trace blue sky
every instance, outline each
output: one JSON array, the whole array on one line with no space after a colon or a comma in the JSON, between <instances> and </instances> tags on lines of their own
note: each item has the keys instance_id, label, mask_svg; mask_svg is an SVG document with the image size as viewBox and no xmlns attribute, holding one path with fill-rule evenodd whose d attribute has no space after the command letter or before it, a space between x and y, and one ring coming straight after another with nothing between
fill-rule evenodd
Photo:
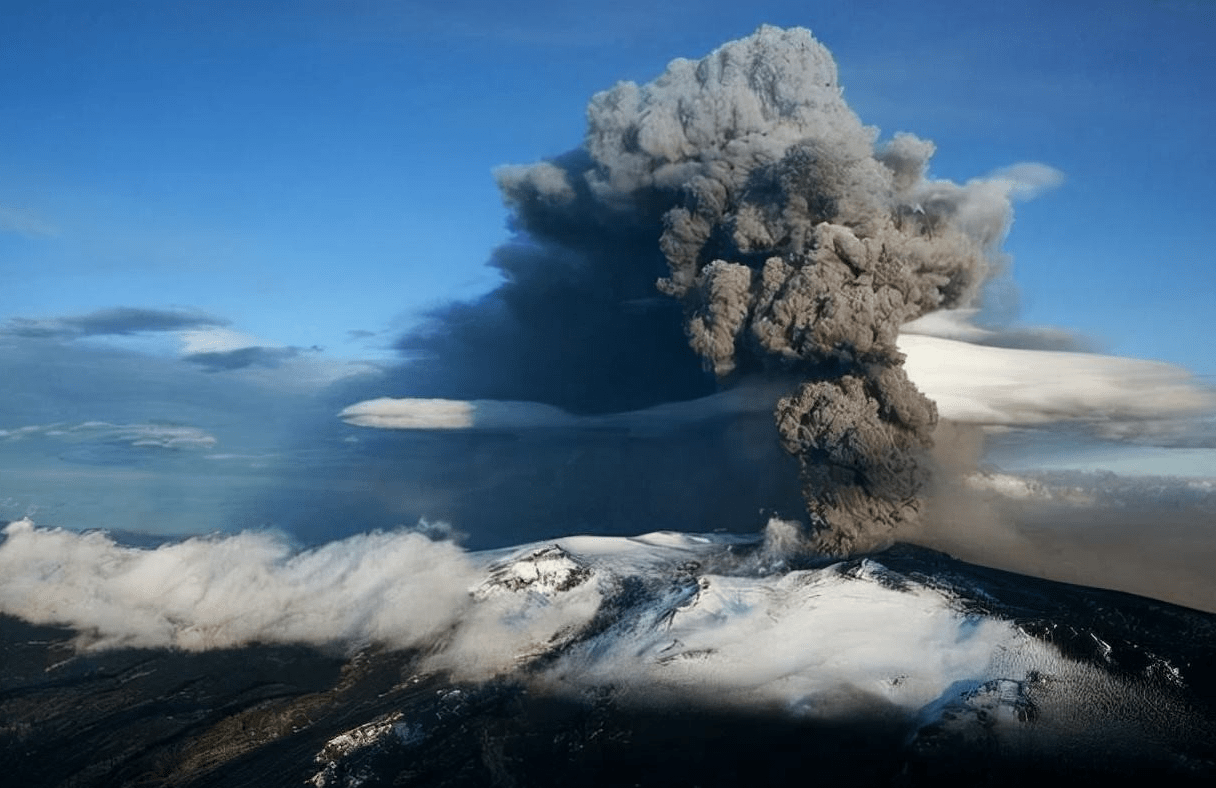
<instances>
[{"instance_id":1,"label":"blue sky","mask_svg":"<svg viewBox=\"0 0 1216 788\"><path fill-rule=\"evenodd\" d=\"M1024 159L1045 162L1066 174L1062 188L1020 208L1008 243L1023 321L1058 325L1091 335L1110 352L1166 359L1210 376L1216 369L1204 322L1216 278L1206 237L1212 207L1216 18L1210 3L1181 0L1079 4L872 3L859 10L851 3L612 4L597 8L526 2L505 15L478 3L328 2L277 3L6 2L0 54L3 144L0 148L0 266L6 293L0 317L49 318L116 306L197 308L271 344L320 347L344 358L374 352L376 337L353 342L347 331L376 332L382 344L427 306L490 288L497 280L484 266L490 248L505 238L505 215L489 172L495 165L556 155L579 143L587 97L623 78L649 80L674 56L694 57L765 22L807 25L835 54L850 104L886 135L906 129L938 143L933 173L960 181Z\"/></svg>"},{"instance_id":2,"label":"blue sky","mask_svg":"<svg viewBox=\"0 0 1216 788\"><path fill-rule=\"evenodd\" d=\"M185 2L0 0L0 323L9 333L0 339L0 429L101 420L120 427L86 433L129 448L165 448L120 425L196 425L219 443L187 446L216 455L270 456L288 442L315 443L298 425L334 413L343 403L315 398L323 386L396 359L390 345L428 309L490 290L499 280L485 262L509 233L491 169L557 155L580 144L587 99L620 79L650 80L675 56L696 57L765 23L807 26L835 55L848 102L885 137L907 130L938 144L931 175L961 182L1021 161L1044 162L1065 175L1061 186L1019 207L1005 248L1014 260L992 315L1030 325L1054 325L1082 335L1105 352L1167 361L1216 381L1216 343L1210 341L1216 274L1209 238L1216 170L1216 5L1202 0L1119 0L1105 3L813 2L571 4L338 0ZM47 475L11 500L10 514L32 503L74 454L44 454ZM152 312L169 313L177 323L145 331ZM128 330L98 330L97 315L121 322ZM198 469L175 467L183 480Z\"/></svg>"}]
</instances>

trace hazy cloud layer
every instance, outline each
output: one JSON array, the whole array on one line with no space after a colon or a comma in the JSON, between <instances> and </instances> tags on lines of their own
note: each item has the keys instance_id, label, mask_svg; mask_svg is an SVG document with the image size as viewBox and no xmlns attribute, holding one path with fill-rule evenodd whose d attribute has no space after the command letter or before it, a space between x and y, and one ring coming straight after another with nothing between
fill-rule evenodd
<instances>
[{"instance_id":1,"label":"hazy cloud layer","mask_svg":"<svg viewBox=\"0 0 1216 788\"><path fill-rule=\"evenodd\" d=\"M1067 351L1094 351L1093 343L1084 337L1063 329L1038 326L1003 326L997 329L977 325L976 321L980 310L973 308L934 311L905 324L899 329L902 336L912 334L957 340L971 344L1032 350Z\"/></svg>"},{"instance_id":2,"label":"hazy cloud layer","mask_svg":"<svg viewBox=\"0 0 1216 788\"><path fill-rule=\"evenodd\" d=\"M77 424L30 425L11 429L0 429L0 441L13 441L36 437L52 438L67 442L91 441L121 443L137 448L178 449L209 449L215 446L217 438L196 427L167 423L115 424L99 421L91 421Z\"/></svg>"},{"instance_id":3,"label":"hazy cloud layer","mask_svg":"<svg viewBox=\"0 0 1216 788\"><path fill-rule=\"evenodd\" d=\"M1210 567L1216 558L1212 535L1216 528L1216 478L1173 478L1166 476L1121 476L1109 472L1043 471L1012 474L990 471L960 475L941 474L935 481L925 518L915 527L900 534L902 539L927 545L969 561L1031 575L1130 592L1216 613L1216 586L1212 582Z\"/></svg>"},{"instance_id":4,"label":"hazy cloud layer","mask_svg":"<svg viewBox=\"0 0 1216 788\"><path fill-rule=\"evenodd\" d=\"M271 498L269 491L314 474L305 461L327 448L323 437L302 438L302 430L315 431L332 417L333 407L314 401L323 383L300 386L297 374L285 381L263 380L288 371L255 369L215 376L170 354L141 352L104 342L9 336L0 339L0 431L0 462L3 466L0 517L39 512L47 523L78 528L97 527L167 533L237 529L272 520L256 499ZM275 467L293 462L299 466L293 476ZM218 450L228 458L207 459Z\"/></svg>"}]
</instances>

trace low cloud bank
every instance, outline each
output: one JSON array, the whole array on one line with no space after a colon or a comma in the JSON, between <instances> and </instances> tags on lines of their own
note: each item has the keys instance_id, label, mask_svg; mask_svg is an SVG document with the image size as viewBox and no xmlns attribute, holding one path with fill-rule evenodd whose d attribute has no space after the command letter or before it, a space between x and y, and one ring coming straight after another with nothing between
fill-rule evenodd
<instances>
[{"instance_id":1,"label":"low cloud bank","mask_svg":"<svg viewBox=\"0 0 1216 788\"><path fill-rule=\"evenodd\" d=\"M226 537L196 538L151 549L124 547L100 532L78 533L57 529L38 529L27 519L8 524L0 550L0 611L32 621L70 626L80 632L79 646L90 648L131 647L172 647L195 651L254 643L385 643L399 648L419 645L437 637L461 614L475 576L472 565L458 547L411 532L365 534L296 554L284 539L265 533L244 532Z\"/></svg>"}]
</instances>

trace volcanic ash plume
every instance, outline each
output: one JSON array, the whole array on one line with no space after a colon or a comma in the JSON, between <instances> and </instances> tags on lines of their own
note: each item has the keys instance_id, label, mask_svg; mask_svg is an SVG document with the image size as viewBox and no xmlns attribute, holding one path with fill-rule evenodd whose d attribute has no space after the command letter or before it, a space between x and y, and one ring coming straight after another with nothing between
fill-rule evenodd
<instances>
[{"instance_id":1,"label":"volcanic ash plume","mask_svg":"<svg viewBox=\"0 0 1216 788\"><path fill-rule=\"evenodd\" d=\"M924 177L934 145L905 133L876 146L877 129L864 126L844 102L831 54L805 30L763 27L746 39L726 44L699 61L675 60L661 76L644 87L625 81L591 99L584 150L532 166L503 168L497 177L523 231L543 245L569 248L591 227L652 228L669 271L657 288L683 303L687 338L708 369L724 380L751 373L790 375L803 382L775 406L782 445L799 460L807 505L821 550L844 552L881 545L897 525L916 516L923 472L917 458L930 443L937 410L906 377L895 341L901 324L937 309L966 305L988 275L1010 218L1010 197L1019 186L1009 179L976 180L963 186Z\"/></svg>"}]
</instances>

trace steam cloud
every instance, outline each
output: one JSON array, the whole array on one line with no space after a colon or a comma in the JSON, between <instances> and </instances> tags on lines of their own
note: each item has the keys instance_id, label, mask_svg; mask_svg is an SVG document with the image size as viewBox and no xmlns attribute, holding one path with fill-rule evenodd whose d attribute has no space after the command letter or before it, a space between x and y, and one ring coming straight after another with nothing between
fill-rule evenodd
<instances>
[{"instance_id":1,"label":"steam cloud","mask_svg":"<svg viewBox=\"0 0 1216 788\"><path fill-rule=\"evenodd\" d=\"M509 282L479 307L482 317L501 310L516 334L536 337L558 331L581 348L605 348L600 366L630 375L645 373L636 361L620 363L616 354L681 359L674 365L683 376L687 361L664 344L669 334L637 331L646 322L629 313L644 282L653 294L655 250L667 270L656 285L683 308L686 341L716 378L729 383L745 375L793 376L802 382L776 403L775 419L784 448L798 459L807 506L820 550L836 553L871 548L888 540L892 529L917 517L924 472L919 456L931 443L937 408L908 380L896 340L901 325L936 309L967 306L999 260L998 247L1011 217L1010 201L1050 185L1059 175L1043 165L1025 165L964 185L925 179L933 144L904 133L876 146L877 130L864 126L843 100L833 59L807 30L763 27L746 39L726 44L699 61L675 60L663 75L643 87L626 81L592 98L584 147L548 162L499 169L497 179L527 245L506 249L496 260ZM408 338L402 347L444 354L478 339L468 314L455 307L444 316L450 332ZM474 396L540 400L573 410L652 404L632 398L622 402L474 385ZM585 316L538 306L537 296L562 297L577 289L587 296ZM706 392L693 382L679 391L686 398ZM542 276L554 284L535 288ZM594 383L601 371L580 379Z\"/></svg>"}]
</instances>

